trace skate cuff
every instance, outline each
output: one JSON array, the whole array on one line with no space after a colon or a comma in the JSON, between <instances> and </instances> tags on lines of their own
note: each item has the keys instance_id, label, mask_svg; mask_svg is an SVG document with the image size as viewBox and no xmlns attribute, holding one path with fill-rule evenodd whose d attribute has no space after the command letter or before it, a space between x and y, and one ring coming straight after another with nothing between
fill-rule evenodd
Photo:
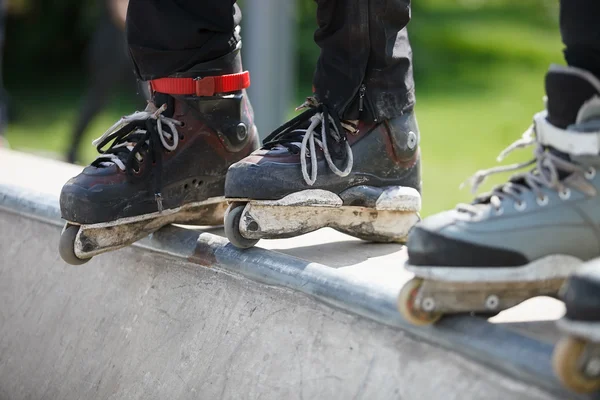
<instances>
[{"instance_id":1,"label":"skate cuff","mask_svg":"<svg viewBox=\"0 0 600 400\"><path fill-rule=\"evenodd\" d=\"M240 73L216 76L209 76L201 78L161 78L150 81L150 85L153 91L173 95L185 95L208 96L212 96L218 93L225 93L238 91L250 87L250 75L248 70Z\"/></svg>"},{"instance_id":2,"label":"skate cuff","mask_svg":"<svg viewBox=\"0 0 600 400\"><path fill-rule=\"evenodd\" d=\"M538 112L534 117L534 122L536 138L537 142L543 145L551 146L557 150L576 156L583 155L596 155L600 153L600 131L594 132L578 132L571 130L567 130L559 128L551 124L547 119L547 111Z\"/></svg>"}]
</instances>

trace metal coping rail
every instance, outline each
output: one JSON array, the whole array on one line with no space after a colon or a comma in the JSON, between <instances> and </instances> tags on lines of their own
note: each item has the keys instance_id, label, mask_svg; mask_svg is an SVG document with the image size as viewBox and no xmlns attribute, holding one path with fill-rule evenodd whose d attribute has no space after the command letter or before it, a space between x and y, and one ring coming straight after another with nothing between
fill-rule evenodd
<instances>
[{"instance_id":1,"label":"metal coping rail","mask_svg":"<svg viewBox=\"0 0 600 400\"><path fill-rule=\"evenodd\" d=\"M295 257L257 247L245 250L236 249L225 238L209 233L172 226L167 226L132 246L171 256L228 273L238 274L260 283L288 288L303 293L329 305L389 326L400 328L414 337L455 352L519 380L536 386L554 395L572 399L600 399L600 393L586 396L577 395L563 388L553 374L551 366L552 345L515 332L481 318L464 316L446 317L434 326L416 327L405 321L396 309L396 293L372 283L364 281L341 270ZM0 209L9 212L56 226L62 226L57 197L35 191L31 188L0 184Z\"/></svg>"}]
</instances>

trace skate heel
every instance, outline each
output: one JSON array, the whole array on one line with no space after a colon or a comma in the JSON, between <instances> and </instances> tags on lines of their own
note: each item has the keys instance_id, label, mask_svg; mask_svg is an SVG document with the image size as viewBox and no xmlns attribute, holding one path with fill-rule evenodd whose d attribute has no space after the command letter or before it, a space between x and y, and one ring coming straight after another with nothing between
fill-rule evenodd
<instances>
[{"instance_id":1,"label":"skate heel","mask_svg":"<svg viewBox=\"0 0 600 400\"><path fill-rule=\"evenodd\" d=\"M278 200L248 200L240 199L231 204L225 217L225 229L228 238L233 245L240 248L252 247L259 239L272 239L293 237L327 227L332 228L360 239L379 242L402 242L406 240L409 229L418 221L421 199L419 192L412 188L396 186L380 188L367 186L358 186L346 190L339 195L329 191L320 189L306 190L290 194Z\"/></svg>"},{"instance_id":2,"label":"skate heel","mask_svg":"<svg viewBox=\"0 0 600 400\"><path fill-rule=\"evenodd\" d=\"M213 226L221 224L227 205L223 197L216 197L200 202L190 203L178 208L132 217L124 218L106 223L83 225L67 222L61 234L59 245L59 252L64 261L72 265L81 265L90 260L93 256L110 251L125 247L143 238L165 226L172 223Z\"/></svg>"}]
</instances>

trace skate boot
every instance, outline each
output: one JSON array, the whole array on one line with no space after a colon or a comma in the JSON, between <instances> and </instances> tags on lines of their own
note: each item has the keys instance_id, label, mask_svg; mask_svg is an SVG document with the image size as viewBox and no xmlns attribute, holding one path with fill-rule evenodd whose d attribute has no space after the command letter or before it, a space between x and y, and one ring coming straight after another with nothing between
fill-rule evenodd
<instances>
[{"instance_id":1,"label":"skate boot","mask_svg":"<svg viewBox=\"0 0 600 400\"><path fill-rule=\"evenodd\" d=\"M407 268L417 276L402 288L398 301L399 310L408 321L418 325L433 323L443 314L466 313L495 314L529 298L542 295L555 296L566 277L584 261L600 256L598 233L600 226L600 177L595 174L600 165L600 81L589 72L576 68L552 66L546 76L547 110L535 115L533 124L523 137L503 152L500 158L516 148L535 146L534 158L528 162L478 172L473 179L474 190L490 174L532 167L529 171L513 175L508 182L477 198L470 204L459 204L455 210L444 212L425 219L413 229L409 237Z\"/></svg>"},{"instance_id":2,"label":"skate boot","mask_svg":"<svg viewBox=\"0 0 600 400\"><path fill-rule=\"evenodd\" d=\"M226 171L231 164L245 157L258 147L258 137L253 121L253 112L244 89L249 86L249 72L242 72L239 50L219 59L198 65L185 73L151 81L153 98L146 109L122 118L94 143L101 155L78 175L67 182L61 191L60 202L62 216L67 222L61 236L59 250L63 259L70 264L82 264L95 255L128 245L171 223L182 223L200 225L221 225L225 211L224 188Z\"/></svg>"},{"instance_id":3,"label":"skate boot","mask_svg":"<svg viewBox=\"0 0 600 400\"><path fill-rule=\"evenodd\" d=\"M312 97L302 106L308 109L280 127L264 140L262 148L243 160L231 166L227 175L225 190L226 196L231 203L225 217L225 230L230 243L240 248L252 247L260 238L270 239L291 237L328 227L362 239L381 242L401 242L405 240L409 229L417 222L420 208L420 163L418 130L415 118L411 112L384 122L342 121L327 106L320 104Z\"/></svg>"},{"instance_id":4,"label":"skate boot","mask_svg":"<svg viewBox=\"0 0 600 400\"><path fill-rule=\"evenodd\" d=\"M559 341L553 355L553 364L556 375L567 388L580 393L589 393L600 390L600 258L586 264L570 277L561 289L560 296L565 303L566 309L566 314L557 324L559 329L567 336Z\"/></svg>"}]
</instances>

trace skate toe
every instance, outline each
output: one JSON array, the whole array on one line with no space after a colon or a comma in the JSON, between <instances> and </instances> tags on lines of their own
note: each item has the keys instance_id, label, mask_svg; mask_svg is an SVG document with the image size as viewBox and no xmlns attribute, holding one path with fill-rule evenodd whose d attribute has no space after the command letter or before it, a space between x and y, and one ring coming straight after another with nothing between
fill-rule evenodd
<instances>
[{"instance_id":1,"label":"skate toe","mask_svg":"<svg viewBox=\"0 0 600 400\"><path fill-rule=\"evenodd\" d=\"M59 200L62 218L68 221L80 223L94 223L89 221L84 217L93 211L93 203L89 200L88 191L77 183L76 178L72 178L64 185L61 191Z\"/></svg>"},{"instance_id":2,"label":"skate toe","mask_svg":"<svg viewBox=\"0 0 600 400\"><path fill-rule=\"evenodd\" d=\"M517 266L526 264L528 260L525 256L517 252L471 242L460 238L460 229L443 229L452 225L452 216L450 212L428 218L418 224L410 231L407 244L410 265L439 266L461 266L465 267L472 266L476 267L489 266Z\"/></svg>"},{"instance_id":3,"label":"skate toe","mask_svg":"<svg viewBox=\"0 0 600 400\"><path fill-rule=\"evenodd\" d=\"M288 165L281 163L256 163L241 161L230 166L227 173L225 185L225 196L228 198L249 198L257 200L274 200L279 199L291 193L306 189L298 169L295 165Z\"/></svg>"},{"instance_id":4,"label":"skate toe","mask_svg":"<svg viewBox=\"0 0 600 400\"><path fill-rule=\"evenodd\" d=\"M62 187L59 200L62 218L73 223L80 224L92 224L110 221L117 219L126 215L130 207L127 207L127 198L135 198L125 185L112 184L108 184L94 176L87 175L85 172L71 179Z\"/></svg>"}]
</instances>

